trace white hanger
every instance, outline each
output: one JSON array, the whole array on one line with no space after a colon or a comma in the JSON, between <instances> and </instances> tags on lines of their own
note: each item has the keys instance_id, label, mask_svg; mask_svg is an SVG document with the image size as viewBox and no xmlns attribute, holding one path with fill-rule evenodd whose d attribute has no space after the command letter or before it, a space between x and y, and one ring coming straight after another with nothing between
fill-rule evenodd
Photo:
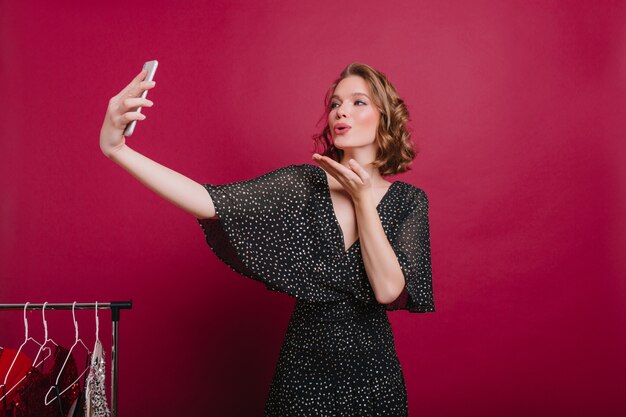
<instances>
[{"instance_id":1,"label":"white hanger","mask_svg":"<svg viewBox=\"0 0 626 417\"><path fill-rule=\"evenodd\" d=\"M58 384L61 376L73 350L79 343L83 345L88 355L92 354L84 343L79 337L78 326L75 316L75 308L76 302L73 302L72 309L72 313L74 322L75 330L75 342L70 349L66 358L56 378L55 385L50 387L47 393L44 401L45 405L51 404L54 400L58 398L74 385L76 384L89 368L90 367L86 367L84 371L71 383L64 389L59 393L50 399L48 398L50 394Z\"/></svg>"},{"instance_id":2,"label":"white hanger","mask_svg":"<svg viewBox=\"0 0 626 417\"><path fill-rule=\"evenodd\" d=\"M26 302L24 308L24 317L25 335L25 339L18 349L12 362L6 374L3 382L0 387L5 387L8 380L8 377L22 349L29 340L33 341L35 343L41 347L43 345L38 342L33 338L28 336L28 325L26 313L29 302ZM24 377L10 388L8 391L7 390L1 398L0 396L0 402L14 389L18 386L25 377Z\"/></svg>"},{"instance_id":3,"label":"white hanger","mask_svg":"<svg viewBox=\"0 0 626 417\"><path fill-rule=\"evenodd\" d=\"M42 317L44 328L45 339L33 361L34 365L36 363L42 351L47 349L50 354L44 358L41 362L35 365L35 367L40 366L47 357L51 355L51 350L49 347L45 346L47 342L51 342L58 347L58 344L52 339L48 337L48 331L47 322L45 316L45 309L47 302L44 302L42 309Z\"/></svg>"},{"instance_id":4,"label":"white hanger","mask_svg":"<svg viewBox=\"0 0 626 417\"><path fill-rule=\"evenodd\" d=\"M50 341L58 346L52 339L48 339L47 322L44 314L46 302L45 301L42 311L43 320L44 324L45 332L45 340L41 346L34 360L32 366L36 368L40 366L47 359L52 355L51 349L49 347L45 346L46 342ZM27 375L24 375L10 390L5 393L7 394L17 387L25 378L26 380ZM38 359L41 352L46 352L46 354L38 364L36 359Z\"/></svg>"}]
</instances>

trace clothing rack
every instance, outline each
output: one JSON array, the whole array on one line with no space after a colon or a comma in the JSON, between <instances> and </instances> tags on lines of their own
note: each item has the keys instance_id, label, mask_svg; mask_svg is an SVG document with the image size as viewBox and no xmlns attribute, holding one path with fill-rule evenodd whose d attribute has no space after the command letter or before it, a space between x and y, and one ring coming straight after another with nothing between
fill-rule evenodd
<instances>
[{"instance_id":1,"label":"clothing rack","mask_svg":"<svg viewBox=\"0 0 626 417\"><path fill-rule=\"evenodd\" d=\"M118 338L119 330L120 310L125 309L132 309L132 300L127 301L103 303L97 302L97 309L110 309L112 320L112 338L111 359L112 363L111 368L111 417L117 417L118 383L118 363L119 359L118 348ZM92 309L96 309L96 303L45 303L45 310L55 310ZM44 304L39 304L25 303L23 304L0 304L0 310L40 310L44 308Z\"/></svg>"}]
</instances>

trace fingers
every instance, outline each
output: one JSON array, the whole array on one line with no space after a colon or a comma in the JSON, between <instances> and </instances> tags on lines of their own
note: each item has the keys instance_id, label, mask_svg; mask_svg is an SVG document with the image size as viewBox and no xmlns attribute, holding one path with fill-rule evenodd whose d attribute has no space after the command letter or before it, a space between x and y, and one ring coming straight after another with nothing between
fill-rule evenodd
<instances>
[{"instance_id":1,"label":"fingers","mask_svg":"<svg viewBox=\"0 0 626 417\"><path fill-rule=\"evenodd\" d=\"M139 121L144 120L146 119L146 115L136 111L131 111L125 113L120 116L117 122L117 125L121 127L121 126L125 126L130 122L134 120L138 120Z\"/></svg>"},{"instance_id":2,"label":"fingers","mask_svg":"<svg viewBox=\"0 0 626 417\"><path fill-rule=\"evenodd\" d=\"M145 90L149 90L155 87L155 81L143 81L135 84L131 84L131 85L120 92L119 97L140 97Z\"/></svg>"},{"instance_id":3,"label":"fingers","mask_svg":"<svg viewBox=\"0 0 626 417\"><path fill-rule=\"evenodd\" d=\"M115 97L137 97L141 95L144 90L148 90L154 88L156 83L153 81L145 81L144 79L147 74L147 70L143 70Z\"/></svg>"},{"instance_id":4,"label":"fingers","mask_svg":"<svg viewBox=\"0 0 626 417\"><path fill-rule=\"evenodd\" d=\"M146 119L146 116L139 111L130 111L121 114L119 113L115 114L115 113L109 115L109 119L111 124L116 128L121 130L125 129L128 124L129 123L134 120L141 121Z\"/></svg>"},{"instance_id":5,"label":"fingers","mask_svg":"<svg viewBox=\"0 0 626 417\"><path fill-rule=\"evenodd\" d=\"M348 163L352 170L357 173L360 177L365 177L369 176L369 175L360 164L356 160L352 159L351 158L348 162Z\"/></svg>"},{"instance_id":6,"label":"fingers","mask_svg":"<svg viewBox=\"0 0 626 417\"><path fill-rule=\"evenodd\" d=\"M346 188L352 182L361 185L365 184L368 178L367 172L359 168L355 163L351 163L349 168L335 161L331 158L324 156L318 157L316 153L313 158L313 159L317 161L324 170L334 177Z\"/></svg>"},{"instance_id":7,"label":"fingers","mask_svg":"<svg viewBox=\"0 0 626 417\"><path fill-rule=\"evenodd\" d=\"M130 92L135 85L139 85L145 77L147 74L147 70L144 69L138 74L133 78L129 84L120 91L117 96L121 96L126 95Z\"/></svg>"},{"instance_id":8,"label":"fingers","mask_svg":"<svg viewBox=\"0 0 626 417\"><path fill-rule=\"evenodd\" d=\"M146 75L147 75L147 70L145 69L143 69L140 73L136 75L132 81L128 84L126 88L132 87L135 84L137 84L144 80Z\"/></svg>"},{"instance_id":9,"label":"fingers","mask_svg":"<svg viewBox=\"0 0 626 417\"><path fill-rule=\"evenodd\" d=\"M141 77L145 76L146 71L144 70L124 89L117 95L110 100L109 105L109 111L113 119L127 121L127 118L122 118L123 114L130 111L134 112L143 107L152 107L155 103L140 95L146 90L149 90L155 87L155 83L147 81L140 81Z\"/></svg>"},{"instance_id":10,"label":"fingers","mask_svg":"<svg viewBox=\"0 0 626 417\"><path fill-rule=\"evenodd\" d=\"M155 104L152 101L145 98L137 97L139 98L127 98L123 100L124 108L126 110L132 108L136 109L135 110L139 107L151 107Z\"/></svg>"},{"instance_id":11,"label":"fingers","mask_svg":"<svg viewBox=\"0 0 626 417\"><path fill-rule=\"evenodd\" d=\"M358 176L353 172L349 169L340 164L328 157L324 157L323 159L319 161L322 168L332 176L345 188L349 187L350 181L358 181Z\"/></svg>"},{"instance_id":12,"label":"fingers","mask_svg":"<svg viewBox=\"0 0 626 417\"><path fill-rule=\"evenodd\" d=\"M113 128L123 130L131 122L145 120L146 116L141 113L142 107L152 107L155 103L145 97L146 91L155 87L156 83L151 81L146 81L147 71L144 69L137 74L129 84L116 95L111 98L108 105L104 123Z\"/></svg>"},{"instance_id":13,"label":"fingers","mask_svg":"<svg viewBox=\"0 0 626 417\"><path fill-rule=\"evenodd\" d=\"M341 164L328 157L323 157L319 162L331 174L336 177L340 175L350 178L351 174L356 176L350 169L345 167Z\"/></svg>"},{"instance_id":14,"label":"fingers","mask_svg":"<svg viewBox=\"0 0 626 417\"><path fill-rule=\"evenodd\" d=\"M155 81L143 81L138 84L131 87L130 91L129 96L136 97L140 96L144 91L145 90L149 90L155 87Z\"/></svg>"},{"instance_id":15,"label":"fingers","mask_svg":"<svg viewBox=\"0 0 626 417\"><path fill-rule=\"evenodd\" d=\"M339 173L337 169L329 162L330 158L325 157L318 161L323 169L336 178L338 177Z\"/></svg>"},{"instance_id":16,"label":"fingers","mask_svg":"<svg viewBox=\"0 0 626 417\"><path fill-rule=\"evenodd\" d=\"M124 100L119 104L115 106L112 112L112 118L116 126L123 127L131 121L136 120L145 120L147 116L141 113L142 107L151 107L155 104L147 99L139 97L140 98L128 98Z\"/></svg>"}]
</instances>

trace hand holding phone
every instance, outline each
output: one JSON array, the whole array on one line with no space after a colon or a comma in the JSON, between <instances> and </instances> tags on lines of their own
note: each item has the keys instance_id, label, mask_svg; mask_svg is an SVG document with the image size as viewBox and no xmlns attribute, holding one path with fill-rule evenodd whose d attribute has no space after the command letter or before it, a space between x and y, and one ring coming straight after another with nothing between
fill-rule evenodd
<instances>
[{"instance_id":1,"label":"hand holding phone","mask_svg":"<svg viewBox=\"0 0 626 417\"><path fill-rule=\"evenodd\" d=\"M143 70L147 70L147 75L144 81L152 81L154 77L158 64L158 60L147 61L143 66ZM127 137L131 135L134 131L137 121L138 120L133 120L129 123L128 123L123 133L123 135ZM142 93L140 97L145 99L149 90L145 89ZM136 111L137 113L141 113L142 107L138 107Z\"/></svg>"}]
</instances>

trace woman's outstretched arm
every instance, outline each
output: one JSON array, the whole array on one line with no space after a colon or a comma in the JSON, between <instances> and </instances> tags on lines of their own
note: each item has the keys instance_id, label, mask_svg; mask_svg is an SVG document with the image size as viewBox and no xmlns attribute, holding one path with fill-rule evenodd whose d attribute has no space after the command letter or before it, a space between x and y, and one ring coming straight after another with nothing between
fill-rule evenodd
<instances>
[{"instance_id":1,"label":"woman's outstretched arm","mask_svg":"<svg viewBox=\"0 0 626 417\"><path fill-rule=\"evenodd\" d=\"M154 161L135 151L126 145L123 132L127 124L133 120L141 121L145 119L144 115L135 111L137 107L152 106L153 102L140 96L143 91L154 87L154 83L143 81L147 73L143 69L120 93L110 99L100 134L100 148L105 155L123 168L143 184L160 196L197 218L215 218L215 209L211 198L206 189L200 184Z\"/></svg>"}]
</instances>

